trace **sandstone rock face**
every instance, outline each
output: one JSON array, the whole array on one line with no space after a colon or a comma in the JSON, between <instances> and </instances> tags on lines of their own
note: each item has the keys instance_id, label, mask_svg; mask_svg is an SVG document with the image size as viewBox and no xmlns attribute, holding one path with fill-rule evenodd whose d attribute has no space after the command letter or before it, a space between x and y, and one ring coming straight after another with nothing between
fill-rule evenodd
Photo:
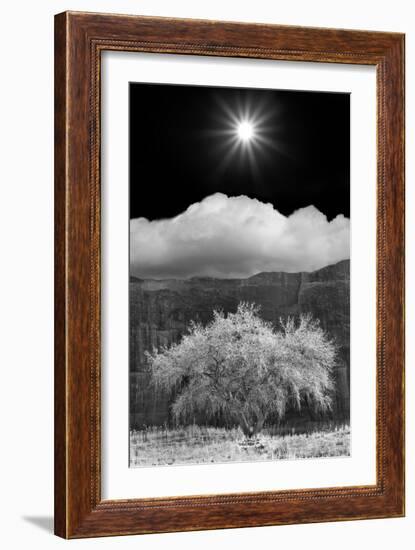
<instances>
[{"instance_id":1,"label":"sandstone rock face","mask_svg":"<svg viewBox=\"0 0 415 550\"><path fill-rule=\"evenodd\" d=\"M310 312L314 317L320 319L321 325L336 342L339 350L335 372L336 392L331 418L345 422L349 419L350 341L350 263L346 260L311 273L261 273L246 279L193 278L189 280L141 280L131 276L130 283L130 426L138 429L144 425L161 425L169 422L169 398L165 395L156 395L148 389L148 381L145 369L145 351L178 341L191 320L207 323L211 320L213 309L221 309L226 312L235 312L240 301L253 302L261 306L261 317L277 325L280 317ZM294 419L297 413L292 412L288 416Z\"/></svg>"}]
</instances>

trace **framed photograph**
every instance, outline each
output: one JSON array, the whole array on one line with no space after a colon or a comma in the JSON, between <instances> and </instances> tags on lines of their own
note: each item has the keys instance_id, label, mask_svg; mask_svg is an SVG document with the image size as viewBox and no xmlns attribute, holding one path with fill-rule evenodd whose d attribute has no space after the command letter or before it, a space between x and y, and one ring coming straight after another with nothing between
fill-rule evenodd
<instances>
[{"instance_id":1,"label":"framed photograph","mask_svg":"<svg viewBox=\"0 0 415 550\"><path fill-rule=\"evenodd\" d=\"M71 538L404 516L404 40L403 34L70 12L55 17L55 533Z\"/></svg>"}]
</instances>

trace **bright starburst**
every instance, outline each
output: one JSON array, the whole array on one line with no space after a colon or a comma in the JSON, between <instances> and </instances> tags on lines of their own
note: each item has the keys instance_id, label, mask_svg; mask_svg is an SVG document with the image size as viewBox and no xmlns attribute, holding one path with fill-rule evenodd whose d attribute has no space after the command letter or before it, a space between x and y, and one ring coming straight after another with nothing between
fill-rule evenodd
<instances>
[{"instance_id":1,"label":"bright starburst","mask_svg":"<svg viewBox=\"0 0 415 550\"><path fill-rule=\"evenodd\" d=\"M218 127L209 134L216 139L214 144L221 158L216 166L218 171L225 170L232 161L246 164L253 176L260 176L260 162L262 158L272 151L282 153L282 145L277 138L280 131L279 110L276 104L262 99L259 94L254 94L236 96L233 102L227 101L219 95L217 97L218 111L215 115Z\"/></svg>"}]
</instances>

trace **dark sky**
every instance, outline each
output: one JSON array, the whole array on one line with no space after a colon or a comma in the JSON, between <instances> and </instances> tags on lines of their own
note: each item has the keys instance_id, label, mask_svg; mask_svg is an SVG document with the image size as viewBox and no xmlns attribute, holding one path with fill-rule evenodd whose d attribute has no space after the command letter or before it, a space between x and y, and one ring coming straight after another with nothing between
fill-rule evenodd
<instances>
[{"instance_id":1,"label":"dark sky","mask_svg":"<svg viewBox=\"0 0 415 550\"><path fill-rule=\"evenodd\" d=\"M220 192L229 196L244 195L271 203L281 214L288 215L298 208L314 205L331 220L338 214L350 215L350 168L350 95L337 93L285 91L130 83L130 218L145 217L151 220L176 216L192 204L213 193ZM230 154L229 132L232 128L230 116L243 113L255 122L261 116L261 122L255 129L262 142L255 145L250 156L246 147L238 145L234 153Z\"/></svg>"}]
</instances>

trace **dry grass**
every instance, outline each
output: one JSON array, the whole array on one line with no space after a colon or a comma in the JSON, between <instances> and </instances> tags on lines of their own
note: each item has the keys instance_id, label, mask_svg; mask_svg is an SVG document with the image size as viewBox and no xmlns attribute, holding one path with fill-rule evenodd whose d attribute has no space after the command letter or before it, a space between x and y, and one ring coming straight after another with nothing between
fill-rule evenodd
<instances>
[{"instance_id":1,"label":"dry grass","mask_svg":"<svg viewBox=\"0 0 415 550\"><path fill-rule=\"evenodd\" d=\"M130 435L130 467L144 466L167 465L235 462L344 456L350 455L350 430L348 426L338 426L318 431L297 434L293 433L288 435L272 435L269 430L250 440L245 438L239 428L227 429L223 428L201 427L196 425L172 430L156 427L141 431L132 431Z\"/></svg>"}]
</instances>

